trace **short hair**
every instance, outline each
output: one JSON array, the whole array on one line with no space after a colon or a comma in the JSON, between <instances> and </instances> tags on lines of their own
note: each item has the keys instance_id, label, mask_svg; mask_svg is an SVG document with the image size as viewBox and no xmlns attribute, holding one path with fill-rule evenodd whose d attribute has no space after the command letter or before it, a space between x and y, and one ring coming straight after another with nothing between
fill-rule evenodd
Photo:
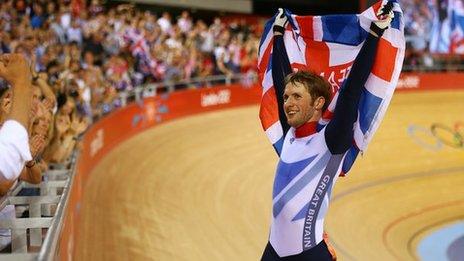
<instances>
[{"instance_id":1,"label":"short hair","mask_svg":"<svg viewBox=\"0 0 464 261\"><path fill-rule=\"evenodd\" d=\"M303 84L310 95L314 103L317 98L322 96L325 100L324 107L323 105L322 112L324 112L327 108L331 99L331 86L329 82L319 75L313 72L307 71L300 71L295 72L291 73L285 77L284 82L284 86L290 83L294 84L299 83Z\"/></svg>"}]
</instances>

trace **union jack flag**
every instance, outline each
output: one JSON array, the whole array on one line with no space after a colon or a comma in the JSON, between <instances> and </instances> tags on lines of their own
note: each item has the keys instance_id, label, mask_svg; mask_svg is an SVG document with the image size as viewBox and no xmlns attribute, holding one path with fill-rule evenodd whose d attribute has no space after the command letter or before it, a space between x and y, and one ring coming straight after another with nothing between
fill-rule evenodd
<instances>
[{"instance_id":1,"label":"union jack flag","mask_svg":"<svg viewBox=\"0 0 464 261\"><path fill-rule=\"evenodd\" d=\"M332 117L338 96L338 91L349 74L351 67L367 36L371 22L379 20L376 14L382 4L386 4L387 0L378 2L360 14L345 15L301 16L295 15L286 10L284 10L289 22L285 28L284 41L289 60L293 70L307 70L315 72L324 77L332 86L332 99L327 110L319 122L319 129L328 124ZM359 115L354 127L354 142L344 161L342 169L342 175L348 172L360 151L365 151L380 123L387 109L396 86L401 71L405 50L404 27L402 11L397 1L391 1L395 4L393 9L395 17L390 27L384 33L379 42L374 64L369 77L365 84L359 106ZM272 59L273 33L272 28L275 16L266 23L263 35L260 42L258 68L260 82L263 88L260 115L262 126L278 154L280 154L284 138L282 127L279 118L276 96L272 76Z\"/></svg>"}]
</instances>

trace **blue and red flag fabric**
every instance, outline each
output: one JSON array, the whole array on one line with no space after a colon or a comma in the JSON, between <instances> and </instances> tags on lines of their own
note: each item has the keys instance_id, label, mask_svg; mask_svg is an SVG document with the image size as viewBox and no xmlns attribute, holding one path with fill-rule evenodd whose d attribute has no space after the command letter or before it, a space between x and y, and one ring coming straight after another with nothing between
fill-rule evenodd
<instances>
[{"instance_id":1,"label":"blue and red flag fabric","mask_svg":"<svg viewBox=\"0 0 464 261\"><path fill-rule=\"evenodd\" d=\"M286 27L284 35L284 41L289 60L294 71L301 70L308 70L320 74L332 85L332 99L327 110L319 121L319 130L329 123L332 117L338 96L338 92L344 81L350 73L350 69L368 34L370 23L379 20L376 14L381 5L388 2L384 0L378 2L360 14L345 15L301 16L295 15L286 10L284 10L289 22ZM395 4L393 9L395 17L390 27L386 30L380 40L374 64L369 77L365 84L359 106L359 115L354 127L354 140L353 145L345 158L342 169L342 175L348 172L360 151L365 151L385 114L397 84L403 63L405 48L404 27L402 11L397 1L391 1ZM262 100L259 114L262 126L276 151L280 153L284 138L284 134L279 119L277 103L272 76L272 59L273 33L272 28L275 16L266 23L263 35L260 42L258 63L259 79L262 86Z\"/></svg>"},{"instance_id":2,"label":"blue and red flag fabric","mask_svg":"<svg viewBox=\"0 0 464 261\"><path fill-rule=\"evenodd\" d=\"M464 54L464 3L461 1L453 0L449 1L450 23L450 43L449 52L452 54Z\"/></svg>"}]
</instances>

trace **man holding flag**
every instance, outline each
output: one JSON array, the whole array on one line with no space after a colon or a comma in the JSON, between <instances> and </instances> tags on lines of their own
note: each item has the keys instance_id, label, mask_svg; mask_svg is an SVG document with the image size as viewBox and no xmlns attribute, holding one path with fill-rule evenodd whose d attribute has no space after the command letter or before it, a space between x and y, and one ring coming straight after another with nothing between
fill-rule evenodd
<instances>
[{"instance_id":1,"label":"man holding flag","mask_svg":"<svg viewBox=\"0 0 464 261\"><path fill-rule=\"evenodd\" d=\"M276 173L273 190L273 215L269 239L261 260L334 260L323 238L323 225L333 187L339 175L344 175L351 167L359 151L365 149L387 108L398 79L404 54L404 37L402 33L403 24L395 22L393 18L402 14L399 5L392 2L383 5L379 2L358 17L352 16L296 17L281 9L272 23L272 33L269 22L261 42L259 68L263 91L260 115L262 124L280 158ZM341 73L340 81L336 79L334 69ZM326 50L325 62L321 55ZM342 88L338 86L337 81L342 83Z\"/></svg>"}]
</instances>

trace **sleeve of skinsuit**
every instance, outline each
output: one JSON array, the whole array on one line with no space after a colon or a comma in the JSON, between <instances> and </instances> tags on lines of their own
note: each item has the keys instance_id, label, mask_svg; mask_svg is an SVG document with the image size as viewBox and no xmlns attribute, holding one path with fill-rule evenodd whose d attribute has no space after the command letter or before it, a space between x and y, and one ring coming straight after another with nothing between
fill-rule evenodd
<instances>
[{"instance_id":1,"label":"sleeve of skinsuit","mask_svg":"<svg viewBox=\"0 0 464 261\"><path fill-rule=\"evenodd\" d=\"M274 38L273 48L272 55L272 77L276 94L277 103L278 105L279 119L282 126L283 132L284 137L290 128L287 122L283 106L284 102L283 97L285 87L284 82L285 77L292 72L291 66L288 57L285 47L284 42L283 35L275 35Z\"/></svg>"},{"instance_id":2,"label":"sleeve of skinsuit","mask_svg":"<svg viewBox=\"0 0 464 261\"><path fill-rule=\"evenodd\" d=\"M377 37L369 33L367 38L354 62L350 73L348 77L345 81L343 87L340 91L333 117L329 124L326 126L325 137L328 148L332 154L338 154L345 153L350 147L352 143L354 134L353 125L357 119L359 102L364 85L371 71L374 61L379 40L381 36Z\"/></svg>"}]
</instances>

